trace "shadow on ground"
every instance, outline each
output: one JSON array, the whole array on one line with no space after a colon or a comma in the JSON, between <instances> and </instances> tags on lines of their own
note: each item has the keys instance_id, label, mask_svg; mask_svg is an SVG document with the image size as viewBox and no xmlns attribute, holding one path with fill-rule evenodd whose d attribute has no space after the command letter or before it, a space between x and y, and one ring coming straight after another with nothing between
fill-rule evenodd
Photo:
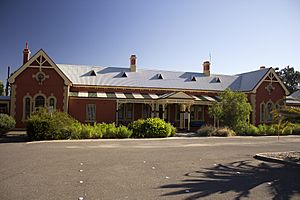
<instances>
[{"instance_id":1,"label":"shadow on ground","mask_svg":"<svg viewBox=\"0 0 300 200\"><path fill-rule=\"evenodd\" d=\"M161 186L161 188L168 189L178 189L176 191L164 194L163 196L172 196L190 193L190 196L184 199L190 200L217 194L223 194L229 192L237 193L234 199L240 199L244 197L248 197L250 193L250 190L263 184L267 185L271 197L276 200L279 199L290 199L292 196L300 193L300 168L275 164L271 164L261 163L257 165L253 164L251 161L240 161L222 165L221 164L211 168L205 168L198 171L191 172L184 175L186 177L181 183L165 185Z\"/></svg>"},{"instance_id":2,"label":"shadow on ground","mask_svg":"<svg viewBox=\"0 0 300 200\"><path fill-rule=\"evenodd\" d=\"M0 135L0 143L14 143L25 142L29 141L29 140L26 134L2 134L4 135Z\"/></svg>"}]
</instances>

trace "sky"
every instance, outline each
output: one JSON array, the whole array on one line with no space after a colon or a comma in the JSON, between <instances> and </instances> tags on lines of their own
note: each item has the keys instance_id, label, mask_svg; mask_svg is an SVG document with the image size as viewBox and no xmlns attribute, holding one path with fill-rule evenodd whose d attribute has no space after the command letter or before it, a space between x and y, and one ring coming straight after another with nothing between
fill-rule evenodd
<instances>
[{"instance_id":1,"label":"sky","mask_svg":"<svg viewBox=\"0 0 300 200\"><path fill-rule=\"evenodd\" d=\"M48 1L31 0L0 0L0 80L5 82L7 77L7 67L11 66L11 72L16 70L22 65L22 52L27 40L32 55L42 48L58 64L81 64L99 66L129 67L129 58L131 54L137 54L137 68L198 72L202 72L202 62L211 58L211 73L218 74L236 74L256 70L261 66L285 68L288 64L300 72L300 1L296 0L154 0L55 0Z\"/></svg>"}]
</instances>

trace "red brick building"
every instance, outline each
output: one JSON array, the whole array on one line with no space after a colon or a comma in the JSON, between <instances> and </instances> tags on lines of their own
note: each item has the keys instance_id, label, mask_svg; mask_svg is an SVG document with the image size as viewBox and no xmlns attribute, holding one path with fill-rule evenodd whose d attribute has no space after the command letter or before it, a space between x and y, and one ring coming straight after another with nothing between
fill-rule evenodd
<instances>
[{"instance_id":1,"label":"red brick building","mask_svg":"<svg viewBox=\"0 0 300 200\"><path fill-rule=\"evenodd\" d=\"M284 99L288 92L272 68L266 68L262 67L258 70L236 75L219 75L210 73L210 64L207 60L203 64L203 72L181 72L158 70L149 70L139 69L136 64L136 55L131 55L130 60L130 65L126 68L74 65L56 64L42 49L30 58L30 52L27 45L23 52L23 65L8 79L11 86L11 97L10 112L17 122L17 128L25 128L26 121L32 112L41 106L66 112L81 122L114 122L118 124L126 124L136 119L151 117L159 117L172 123L180 129L189 129L206 124L212 124L213 120L208 116L208 108L213 102L218 100L218 96L226 89L243 92L248 96L249 102L252 106L251 120L252 124L266 123L272 121L270 111L284 103Z\"/></svg>"}]
</instances>

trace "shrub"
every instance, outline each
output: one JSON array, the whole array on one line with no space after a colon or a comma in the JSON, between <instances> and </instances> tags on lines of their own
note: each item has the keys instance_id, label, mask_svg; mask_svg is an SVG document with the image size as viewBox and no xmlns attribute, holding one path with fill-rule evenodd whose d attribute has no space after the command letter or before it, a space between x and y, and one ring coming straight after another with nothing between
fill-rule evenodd
<instances>
[{"instance_id":1,"label":"shrub","mask_svg":"<svg viewBox=\"0 0 300 200\"><path fill-rule=\"evenodd\" d=\"M122 125L116 128L117 130L117 138L127 138L131 137L132 133L132 130L129 130L126 126L122 126Z\"/></svg>"},{"instance_id":2,"label":"shrub","mask_svg":"<svg viewBox=\"0 0 300 200\"><path fill-rule=\"evenodd\" d=\"M242 127L238 133L238 135L243 136L255 136L259 135L259 129L255 126L251 124L246 125L248 126L244 126L243 129Z\"/></svg>"},{"instance_id":3,"label":"shrub","mask_svg":"<svg viewBox=\"0 0 300 200\"><path fill-rule=\"evenodd\" d=\"M27 135L28 135L30 139L35 140L56 139L68 139L71 137L70 126L71 128L74 123L78 122L67 114L67 113L55 111L53 113L49 113L47 109L43 108L41 108L31 116L27 122Z\"/></svg>"},{"instance_id":4,"label":"shrub","mask_svg":"<svg viewBox=\"0 0 300 200\"><path fill-rule=\"evenodd\" d=\"M213 132L213 136L225 137L234 136L236 135L235 132L227 127L222 127L224 128L219 128L215 130L217 131Z\"/></svg>"},{"instance_id":5,"label":"shrub","mask_svg":"<svg viewBox=\"0 0 300 200\"><path fill-rule=\"evenodd\" d=\"M300 135L300 124L295 124L293 130L292 134L295 135Z\"/></svg>"},{"instance_id":6,"label":"shrub","mask_svg":"<svg viewBox=\"0 0 300 200\"><path fill-rule=\"evenodd\" d=\"M234 136L237 134L234 131L227 127L216 128L212 126L204 126L197 130L197 135L200 136L212 136L223 137Z\"/></svg>"},{"instance_id":7,"label":"shrub","mask_svg":"<svg viewBox=\"0 0 300 200\"><path fill-rule=\"evenodd\" d=\"M132 131L132 136L130 137L137 138L143 138L145 135L145 130L146 132L145 125L145 121L144 119L140 119L135 121L130 124L129 125L129 129L133 130Z\"/></svg>"},{"instance_id":8,"label":"shrub","mask_svg":"<svg viewBox=\"0 0 300 200\"><path fill-rule=\"evenodd\" d=\"M212 136L213 134L216 130L216 128L212 126L205 126L201 127L201 128L197 130L197 135L200 136Z\"/></svg>"},{"instance_id":9,"label":"shrub","mask_svg":"<svg viewBox=\"0 0 300 200\"><path fill-rule=\"evenodd\" d=\"M129 126L132 131L132 137L137 138L150 138L165 137L174 136L176 132L176 128L169 123L166 123L163 119L155 118L149 118L145 120L141 119L135 121Z\"/></svg>"},{"instance_id":10,"label":"shrub","mask_svg":"<svg viewBox=\"0 0 300 200\"><path fill-rule=\"evenodd\" d=\"M0 114L0 133L4 133L14 128L16 123L13 117L10 116L6 114Z\"/></svg>"}]
</instances>

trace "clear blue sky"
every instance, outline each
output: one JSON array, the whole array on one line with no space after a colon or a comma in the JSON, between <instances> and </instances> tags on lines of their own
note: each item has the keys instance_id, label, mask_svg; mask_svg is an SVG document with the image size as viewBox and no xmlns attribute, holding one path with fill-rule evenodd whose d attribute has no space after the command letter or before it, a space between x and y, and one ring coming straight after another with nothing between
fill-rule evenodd
<instances>
[{"instance_id":1,"label":"clear blue sky","mask_svg":"<svg viewBox=\"0 0 300 200\"><path fill-rule=\"evenodd\" d=\"M128 66L130 54L136 54L138 58L137 65L141 68L202 72L202 61L208 59L211 51L212 61L211 73L224 74L235 74L258 69L262 65L283 68L288 65L293 66L296 70L300 71L300 1L296 0L183 0L93 0L53 0L49 1L31 0L0 0L0 80L6 80L7 65L14 71L22 64L22 51L27 40L33 55L42 47L56 63L77 64L86 64L104 66Z\"/></svg>"}]
</instances>

